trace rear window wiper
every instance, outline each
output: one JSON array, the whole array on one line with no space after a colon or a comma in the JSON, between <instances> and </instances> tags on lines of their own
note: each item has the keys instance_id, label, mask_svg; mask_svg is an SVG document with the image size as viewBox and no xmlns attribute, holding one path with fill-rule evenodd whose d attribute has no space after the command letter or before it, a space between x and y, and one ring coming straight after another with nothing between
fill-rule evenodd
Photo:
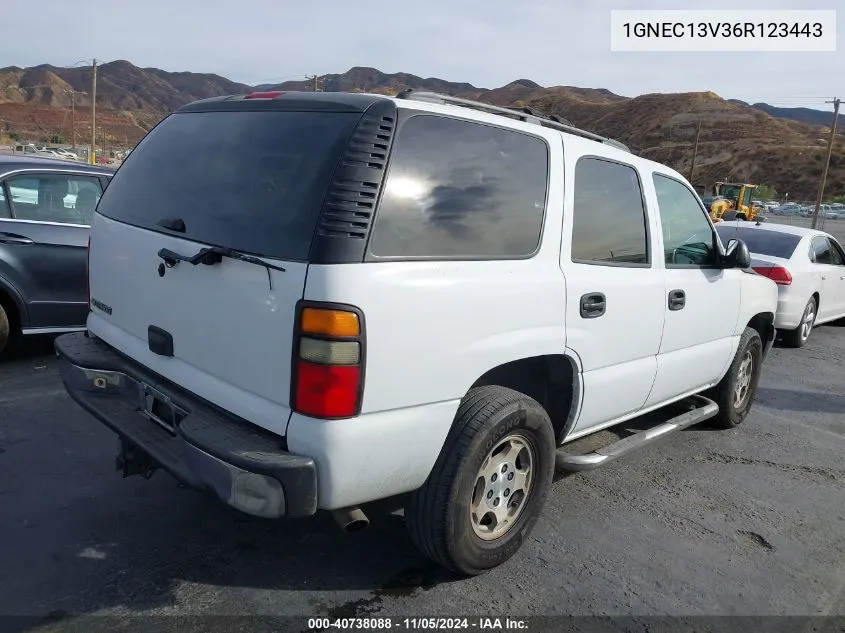
<instances>
[{"instance_id":1,"label":"rear window wiper","mask_svg":"<svg viewBox=\"0 0 845 633\"><path fill-rule=\"evenodd\" d=\"M270 270L276 270L282 272L287 272L284 267L268 263L260 258L235 249L216 246L203 248L192 256L182 255L164 247L158 251L158 255L169 269L181 262L185 262L194 265L202 264L207 265L213 265L219 263L225 257L261 266L267 270L269 286L273 290Z\"/></svg>"}]
</instances>

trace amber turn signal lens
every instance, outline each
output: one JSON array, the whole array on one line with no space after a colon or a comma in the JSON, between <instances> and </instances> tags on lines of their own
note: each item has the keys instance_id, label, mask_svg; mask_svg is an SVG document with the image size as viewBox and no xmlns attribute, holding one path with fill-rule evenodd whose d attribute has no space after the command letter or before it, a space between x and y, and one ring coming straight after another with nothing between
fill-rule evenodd
<instances>
[{"instance_id":1,"label":"amber turn signal lens","mask_svg":"<svg viewBox=\"0 0 845 633\"><path fill-rule=\"evenodd\" d=\"M330 336L347 337L358 336L360 332L360 326L358 316L352 312L328 309L310 308L304 308L301 317L301 328L304 333Z\"/></svg>"}]
</instances>

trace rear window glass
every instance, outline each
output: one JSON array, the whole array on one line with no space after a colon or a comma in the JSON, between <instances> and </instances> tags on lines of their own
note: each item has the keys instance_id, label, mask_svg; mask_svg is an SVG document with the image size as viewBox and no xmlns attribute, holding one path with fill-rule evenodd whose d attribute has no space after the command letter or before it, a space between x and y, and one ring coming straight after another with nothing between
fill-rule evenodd
<instances>
[{"instance_id":1,"label":"rear window glass","mask_svg":"<svg viewBox=\"0 0 845 633\"><path fill-rule=\"evenodd\" d=\"M758 228L747 228L731 226L725 226L721 224L716 224L717 231L724 245L731 239L741 239L747 246L750 252L769 256L787 259L791 257L802 237L792 234Z\"/></svg>"},{"instance_id":2,"label":"rear window glass","mask_svg":"<svg viewBox=\"0 0 845 633\"><path fill-rule=\"evenodd\" d=\"M98 212L110 218L147 229L169 232L157 225L163 219L181 219L187 227L183 237L200 242L280 259L306 260L324 195L339 157L360 114L262 111L174 113L156 127L135 149L113 178L98 207Z\"/></svg>"}]
</instances>

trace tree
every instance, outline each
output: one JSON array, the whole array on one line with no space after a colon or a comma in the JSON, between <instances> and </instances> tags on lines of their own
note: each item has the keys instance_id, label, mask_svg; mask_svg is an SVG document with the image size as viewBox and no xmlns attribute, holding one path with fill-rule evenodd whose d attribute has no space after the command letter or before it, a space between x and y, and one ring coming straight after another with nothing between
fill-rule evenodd
<instances>
[{"instance_id":1,"label":"tree","mask_svg":"<svg viewBox=\"0 0 845 633\"><path fill-rule=\"evenodd\" d=\"M773 186L765 184L761 184L757 186L755 194L755 198L762 200L771 200L776 198L778 194L776 190Z\"/></svg>"}]
</instances>

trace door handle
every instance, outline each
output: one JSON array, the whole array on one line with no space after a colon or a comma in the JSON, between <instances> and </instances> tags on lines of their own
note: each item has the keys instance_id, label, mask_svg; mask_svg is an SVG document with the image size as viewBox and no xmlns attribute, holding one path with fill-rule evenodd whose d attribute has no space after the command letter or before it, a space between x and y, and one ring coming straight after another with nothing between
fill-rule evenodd
<instances>
[{"instance_id":1,"label":"door handle","mask_svg":"<svg viewBox=\"0 0 845 633\"><path fill-rule=\"evenodd\" d=\"M33 240L24 236L19 235L10 233L0 232L0 243L11 244L25 245L26 244L34 244Z\"/></svg>"},{"instance_id":2,"label":"door handle","mask_svg":"<svg viewBox=\"0 0 845 633\"><path fill-rule=\"evenodd\" d=\"M606 311L606 296L602 293L594 292L596 293L587 293L580 298L580 316L586 319L601 317Z\"/></svg>"},{"instance_id":3,"label":"door handle","mask_svg":"<svg viewBox=\"0 0 845 633\"><path fill-rule=\"evenodd\" d=\"M676 289L670 291L668 295L668 307L670 311L674 311L681 310L685 305L685 292L680 289Z\"/></svg>"}]
</instances>

